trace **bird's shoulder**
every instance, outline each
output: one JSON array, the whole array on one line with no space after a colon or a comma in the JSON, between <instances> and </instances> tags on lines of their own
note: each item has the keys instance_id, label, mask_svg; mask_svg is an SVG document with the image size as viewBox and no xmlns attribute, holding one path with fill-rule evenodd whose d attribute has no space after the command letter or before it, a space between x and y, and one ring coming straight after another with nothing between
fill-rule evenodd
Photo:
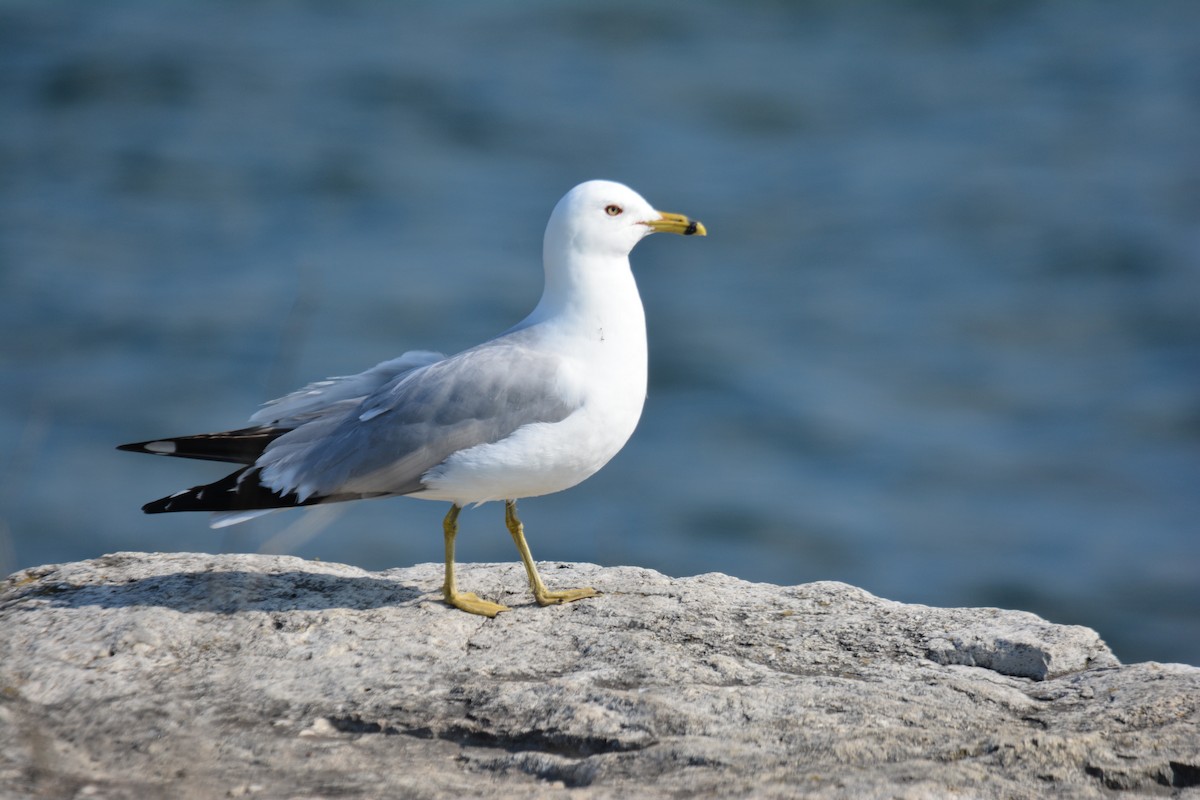
<instances>
[{"instance_id":1,"label":"bird's shoulder","mask_svg":"<svg viewBox=\"0 0 1200 800\"><path fill-rule=\"evenodd\" d=\"M397 376L364 399L357 410L358 421L365 422L386 414L393 417L392 422L436 422L446 424L471 419L486 419L517 413L536 421L559 421L581 406L583 395L581 375L574 358L540 347L536 336L516 331Z\"/></svg>"}]
</instances>

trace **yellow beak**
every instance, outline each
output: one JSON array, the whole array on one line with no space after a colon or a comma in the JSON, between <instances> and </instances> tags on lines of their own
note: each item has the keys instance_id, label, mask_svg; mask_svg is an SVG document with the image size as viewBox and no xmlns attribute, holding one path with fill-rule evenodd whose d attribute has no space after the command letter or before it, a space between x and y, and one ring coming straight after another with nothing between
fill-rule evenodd
<instances>
[{"instance_id":1,"label":"yellow beak","mask_svg":"<svg viewBox=\"0 0 1200 800\"><path fill-rule=\"evenodd\" d=\"M660 218L655 220L651 220L643 223L656 232L665 232L686 235L693 235L706 236L706 229L702 223L690 219L683 215L663 212L659 212Z\"/></svg>"}]
</instances>

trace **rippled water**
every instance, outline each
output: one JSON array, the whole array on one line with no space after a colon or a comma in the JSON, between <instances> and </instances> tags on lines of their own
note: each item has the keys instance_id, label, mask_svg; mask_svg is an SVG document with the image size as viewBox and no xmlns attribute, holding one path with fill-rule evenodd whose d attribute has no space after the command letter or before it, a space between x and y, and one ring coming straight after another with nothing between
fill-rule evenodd
<instances>
[{"instance_id":1,"label":"rippled water","mask_svg":"<svg viewBox=\"0 0 1200 800\"><path fill-rule=\"evenodd\" d=\"M661 208L703 219L708 240L650 239L633 254L651 328L651 392L640 429L626 450L584 486L521 506L536 557L649 566L677 575L716 570L767 582L842 579L898 601L1015 607L1099 629L1123 660L1200 660L1200 146L1200 4L687 3L145 3L6 3L0 7L0 350L5 390L0 401L0 565L4 570L122 550L278 550L376 568L441 558L440 504L389 499L211 532L201 516L143 517L141 502L221 474L218 466L117 454L117 442L238 425L265 399L319 376L356 371L411 347L455 351L503 330L530 310L540 290L540 235L553 202L574 183L597 176L628 182ZM459 555L466 561L513 559L498 507L465 513Z\"/></svg>"}]
</instances>

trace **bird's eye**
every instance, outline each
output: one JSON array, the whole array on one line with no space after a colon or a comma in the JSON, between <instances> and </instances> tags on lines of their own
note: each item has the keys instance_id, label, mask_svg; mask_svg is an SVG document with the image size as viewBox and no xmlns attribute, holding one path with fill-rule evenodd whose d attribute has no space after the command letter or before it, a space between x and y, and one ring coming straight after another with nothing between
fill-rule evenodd
<instances>
[{"instance_id":1,"label":"bird's eye","mask_svg":"<svg viewBox=\"0 0 1200 800\"><path fill-rule=\"evenodd\" d=\"M623 211L622 207L618 205L614 204L609 204L605 209L606 214L612 217L620 215Z\"/></svg>"}]
</instances>

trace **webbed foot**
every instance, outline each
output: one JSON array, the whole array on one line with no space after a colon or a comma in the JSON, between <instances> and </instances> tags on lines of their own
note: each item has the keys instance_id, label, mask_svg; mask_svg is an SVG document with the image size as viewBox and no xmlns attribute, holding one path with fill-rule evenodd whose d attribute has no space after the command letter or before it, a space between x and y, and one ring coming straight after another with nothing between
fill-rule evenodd
<instances>
[{"instance_id":1,"label":"webbed foot","mask_svg":"<svg viewBox=\"0 0 1200 800\"><path fill-rule=\"evenodd\" d=\"M493 618L501 612L510 611L509 607L479 598L476 594L469 592L444 592L444 597L447 603L466 612ZM554 602L567 602L565 601L550 601Z\"/></svg>"}]
</instances>

